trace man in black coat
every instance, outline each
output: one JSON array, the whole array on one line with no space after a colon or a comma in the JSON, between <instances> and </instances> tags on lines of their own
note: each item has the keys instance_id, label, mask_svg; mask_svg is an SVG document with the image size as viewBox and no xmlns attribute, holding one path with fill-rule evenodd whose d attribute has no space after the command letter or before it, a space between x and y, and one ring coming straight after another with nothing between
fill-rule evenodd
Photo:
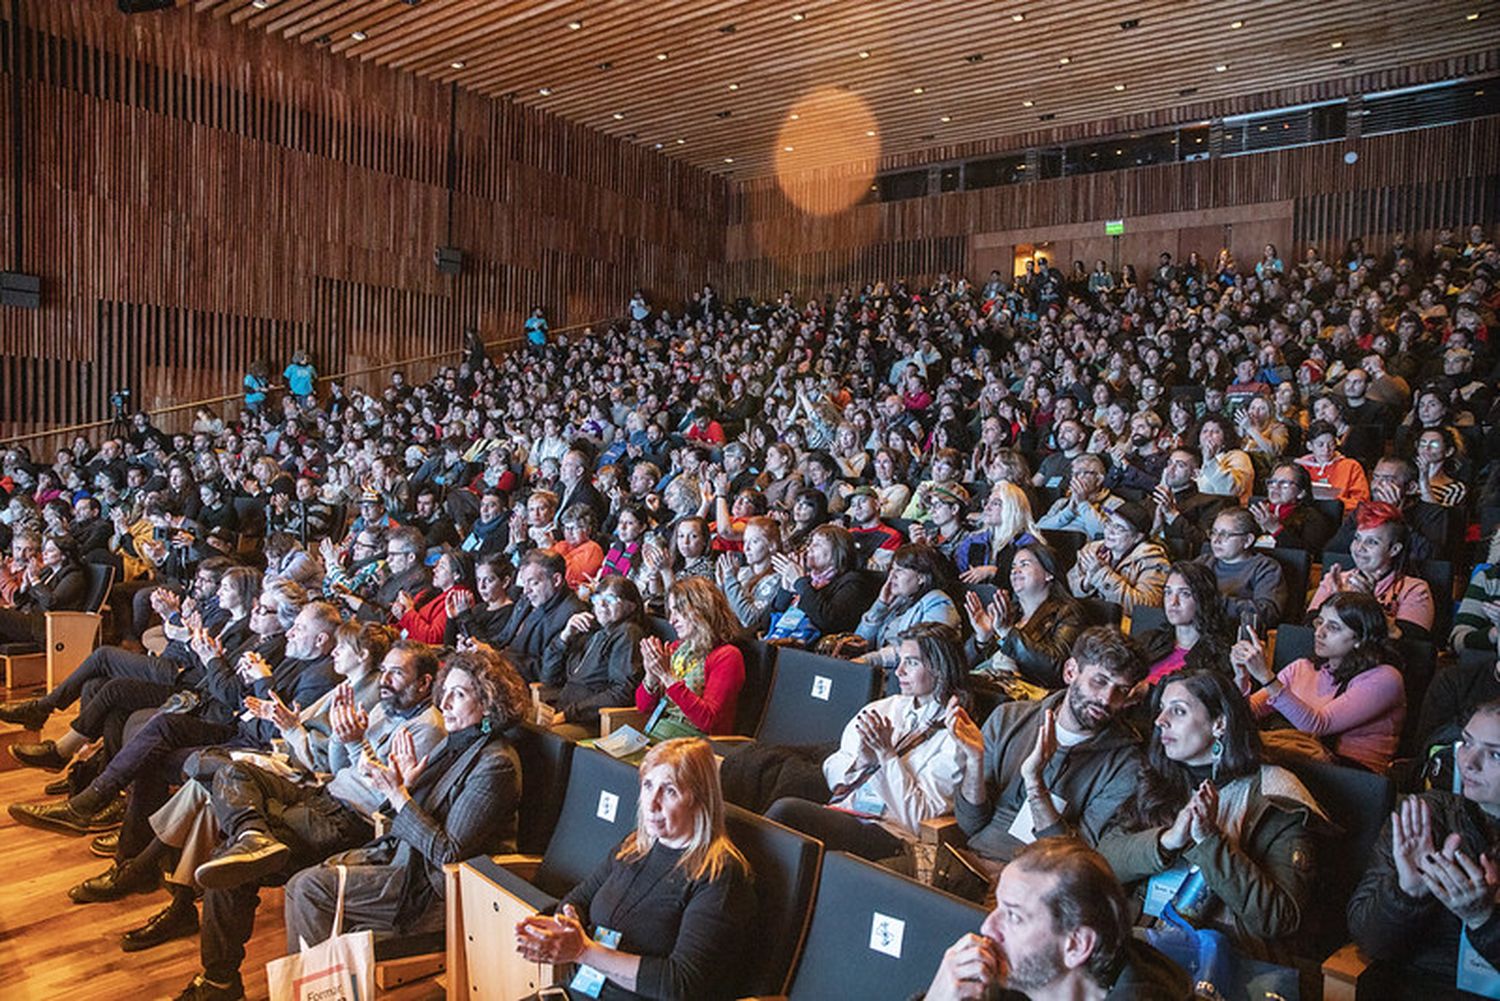
<instances>
[{"instance_id":1,"label":"man in black coat","mask_svg":"<svg viewBox=\"0 0 1500 1001\"><path fill-rule=\"evenodd\" d=\"M512 612L506 627L496 639L495 646L510 657L525 681L539 681L548 686L560 686L565 680L565 647L551 642L562 632L573 615L589 609L565 583L566 562L561 555L550 549L533 549L523 557L517 575L517 582L524 595Z\"/></svg>"}]
</instances>

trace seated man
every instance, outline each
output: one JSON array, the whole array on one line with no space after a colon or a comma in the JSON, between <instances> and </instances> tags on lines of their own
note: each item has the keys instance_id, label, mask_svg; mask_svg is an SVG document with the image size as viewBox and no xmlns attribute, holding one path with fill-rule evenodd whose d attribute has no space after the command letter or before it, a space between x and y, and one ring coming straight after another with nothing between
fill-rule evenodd
<instances>
[{"instance_id":1,"label":"seated man","mask_svg":"<svg viewBox=\"0 0 1500 1001\"><path fill-rule=\"evenodd\" d=\"M1037 838L1074 833L1092 845L1138 781L1141 754L1135 734L1122 720L1131 690L1145 677L1145 667L1130 641L1115 627L1093 627L1080 634L1062 671L1066 688L1040 701L1009 702L995 709L981 731L961 708L950 706L947 723L957 740L961 778L954 812L970 848L985 860L1004 863Z\"/></svg>"},{"instance_id":2,"label":"seated man","mask_svg":"<svg viewBox=\"0 0 1500 1001\"><path fill-rule=\"evenodd\" d=\"M1067 494L1059 498L1037 522L1041 529L1068 530L1082 532L1092 541L1102 537L1106 514L1125 501L1107 490L1104 485L1107 470L1103 458L1093 453L1086 453L1073 460Z\"/></svg>"},{"instance_id":3,"label":"seated man","mask_svg":"<svg viewBox=\"0 0 1500 1001\"><path fill-rule=\"evenodd\" d=\"M516 580L524 596L512 610L505 627L495 639L494 645L509 656L524 680L541 682L550 686L561 686L565 679L564 646L551 642L565 629L572 616L590 610L565 583L566 563L563 557L550 549L532 549L522 557Z\"/></svg>"},{"instance_id":4,"label":"seated man","mask_svg":"<svg viewBox=\"0 0 1500 1001\"><path fill-rule=\"evenodd\" d=\"M1024 847L998 878L995 906L982 925L980 935L968 934L948 949L925 996L925 1001L964 1001L1001 996L1000 991L1017 992L1028 998L1072 998L1114 1001L1187 1001L1195 996L1188 974L1150 946L1132 937L1129 906L1123 890L1103 858L1075 839L1047 838Z\"/></svg>"},{"instance_id":5,"label":"seated man","mask_svg":"<svg viewBox=\"0 0 1500 1001\"><path fill-rule=\"evenodd\" d=\"M391 608L404 592L413 606L420 607L428 603L437 594L432 586L430 573L424 562L426 549L423 534L415 528L397 526L388 531L385 556L385 572L372 597L367 599L352 595L344 595L347 602L361 621L391 622Z\"/></svg>"},{"instance_id":6,"label":"seated man","mask_svg":"<svg viewBox=\"0 0 1500 1001\"><path fill-rule=\"evenodd\" d=\"M883 571L888 569L896 551L904 542L901 532L880 519L880 503L874 487L862 485L851 490L847 499L846 522L862 564L871 569Z\"/></svg>"},{"instance_id":7,"label":"seated man","mask_svg":"<svg viewBox=\"0 0 1500 1001\"><path fill-rule=\"evenodd\" d=\"M88 787L64 801L53 805L13 804L9 814L23 824L70 833L85 833L95 828L95 817L112 806L120 792L132 791L120 840L122 854L129 855L150 839L148 817L168 799L168 790L191 749L207 746L266 747L280 731L268 720L238 716L248 694L267 702L275 698L288 706L312 704L338 681L330 658L340 620L333 606L318 601L304 606L285 635L285 654L275 666L253 651L242 656L233 670L220 658L213 658L206 669L205 690L188 711L158 713L132 737Z\"/></svg>"},{"instance_id":8,"label":"seated man","mask_svg":"<svg viewBox=\"0 0 1500 1001\"><path fill-rule=\"evenodd\" d=\"M1481 703L1467 717L1456 754L1462 793L1432 790L1404 799L1375 841L1374 858L1349 903L1347 920L1355 943L1374 963L1361 978L1361 996L1382 997L1439 998L1494 996L1495 968L1500 965L1500 908L1496 908L1494 857L1500 802L1500 701Z\"/></svg>"},{"instance_id":9,"label":"seated man","mask_svg":"<svg viewBox=\"0 0 1500 1001\"><path fill-rule=\"evenodd\" d=\"M1225 497L1201 492L1196 481L1201 465L1201 458L1195 450L1177 447L1169 453L1160 482L1154 489L1148 502L1155 507L1151 534L1162 542L1173 560L1196 558L1207 541L1207 531L1217 511L1228 502Z\"/></svg>"},{"instance_id":10,"label":"seated man","mask_svg":"<svg viewBox=\"0 0 1500 1001\"><path fill-rule=\"evenodd\" d=\"M1196 560L1214 572L1228 615L1233 619L1241 619L1248 615L1258 620L1260 633L1279 624L1288 599L1282 566L1272 557L1254 552L1253 545L1258 531L1254 516L1245 508L1229 507L1222 510L1215 519L1210 537L1211 553Z\"/></svg>"}]
</instances>

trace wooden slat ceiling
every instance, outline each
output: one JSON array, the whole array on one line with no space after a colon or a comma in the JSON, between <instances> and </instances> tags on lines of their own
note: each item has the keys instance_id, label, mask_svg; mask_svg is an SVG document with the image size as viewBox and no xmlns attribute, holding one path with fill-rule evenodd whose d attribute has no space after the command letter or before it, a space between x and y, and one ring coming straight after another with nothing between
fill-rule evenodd
<instances>
[{"instance_id":1,"label":"wooden slat ceiling","mask_svg":"<svg viewBox=\"0 0 1500 1001\"><path fill-rule=\"evenodd\" d=\"M1420 6L1368 0L1051 0L599 0L178 0L179 5L258 30L536 107L714 172L742 178L771 174L785 154L780 133L798 103L816 88L834 87L864 102L883 155L1004 137L1035 129L1173 108L1189 102L1211 101L1500 50L1500 6L1490 0L1429 0ZM832 121L826 130L797 127L797 169L842 163L867 141Z\"/></svg>"}]
</instances>

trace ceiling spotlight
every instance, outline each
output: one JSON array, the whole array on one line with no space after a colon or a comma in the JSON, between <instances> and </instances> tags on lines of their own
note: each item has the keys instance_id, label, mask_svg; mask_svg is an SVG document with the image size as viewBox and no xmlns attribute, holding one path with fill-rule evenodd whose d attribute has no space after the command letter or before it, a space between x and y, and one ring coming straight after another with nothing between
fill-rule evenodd
<instances>
[{"instance_id":1,"label":"ceiling spotlight","mask_svg":"<svg viewBox=\"0 0 1500 1001\"><path fill-rule=\"evenodd\" d=\"M271 0L252 0L252 7L258 10L263 10L270 6Z\"/></svg>"},{"instance_id":2,"label":"ceiling spotlight","mask_svg":"<svg viewBox=\"0 0 1500 1001\"><path fill-rule=\"evenodd\" d=\"M805 18L805 14L801 12L793 12L790 16L794 22L802 22Z\"/></svg>"},{"instance_id":3,"label":"ceiling spotlight","mask_svg":"<svg viewBox=\"0 0 1500 1001\"><path fill-rule=\"evenodd\" d=\"M913 94L923 94L925 91L925 87L918 86L913 88Z\"/></svg>"},{"instance_id":4,"label":"ceiling spotlight","mask_svg":"<svg viewBox=\"0 0 1500 1001\"><path fill-rule=\"evenodd\" d=\"M871 129L864 132L867 137L874 137L876 134L875 130Z\"/></svg>"},{"instance_id":5,"label":"ceiling spotlight","mask_svg":"<svg viewBox=\"0 0 1500 1001\"><path fill-rule=\"evenodd\" d=\"M1478 12L1473 12L1465 16L1466 21L1473 21L1477 20L1480 16Z\"/></svg>"},{"instance_id":6,"label":"ceiling spotlight","mask_svg":"<svg viewBox=\"0 0 1500 1001\"><path fill-rule=\"evenodd\" d=\"M568 22L567 27L571 30L577 31L583 27L583 22L576 20Z\"/></svg>"},{"instance_id":7,"label":"ceiling spotlight","mask_svg":"<svg viewBox=\"0 0 1500 1001\"><path fill-rule=\"evenodd\" d=\"M622 120L625 116L623 112L616 112L611 116L616 120Z\"/></svg>"},{"instance_id":8,"label":"ceiling spotlight","mask_svg":"<svg viewBox=\"0 0 1500 1001\"><path fill-rule=\"evenodd\" d=\"M466 65L464 61L460 60L456 60L450 63L451 68L456 70L463 69Z\"/></svg>"},{"instance_id":9,"label":"ceiling spotlight","mask_svg":"<svg viewBox=\"0 0 1500 1001\"><path fill-rule=\"evenodd\" d=\"M782 148L787 152L793 152L795 148L791 145L786 145Z\"/></svg>"},{"instance_id":10,"label":"ceiling spotlight","mask_svg":"<svg viewBox=\"0 0 1500 1001\"><path fill-rule=\"evenodd\" d=\"M1230 28L1236 30L1242 28L1244 23L1242 20L1236 20L1230 23Z\"/></svg>"},{"instance_id":11,"label":"ceiling spotlight","mask_svg":"<svg viewBox=\"0 0 1500 1001\"><path fill-rule=\"evenodd\" d=\"M1119 84L1115 84L1113 89L1117 92L1121 92L1126 89L1126 85L1122 83L1117 83Z\"/></svg>"},{"instance_id":12,"label":"ceiling spotlight","mask_svg":"<svg viewBox=\"0 0 1500 1001\"><path fill-rule=\"evenodd\" d=\"M1070 62L1070 58L1065 56L1059 59L1059 65L1068 65Z\"/></svg>"},{"instance_id":13,"label":"ceiling spotlight","mask_svg":"<svg viewBox=\"0 0 1500 1001\"><path fill-rule=\"evenodd\" d=\"M739 88L739 84L735 83L728 84L728 89L731 91L737 91Z\"/></svg>"},{"instance_id":14,"label":"ceiling spotlight","mask_svg":"<svg viewBox=\"0 0 1500 1001\"><path fill-rule=\"evenodd\" d=\"M359 30L351 32L351 38L356 41L363 41L367 40L368 36L366 32Z\"/></svg>"},{"instance_id":15,"label":"ceiling spotlight","mask_svg":"<svg viewBox=\"0 0 1500 1001\"><path fill-rule=\"evenodd\" d=\"M941 116L940 121L944 123L952 122L952 117L948 115L943 115L945 116Z\"/></svg>"},{"instance_id":16,"label":"ceiling spotlight","mask_svg":"<svg viewBox=\"0 0 1500 1001\"><path fill-rule=\"evenodd\" d=\"M668 59L668 53L662 52L657 54L656 59L659 61L664 61Z\"/></svg>"},{"instance_id":17,"label":"ceiling spotlight","mask_svg":"<svg viewBox=\"0 0 1500 1001\"><path fill-rule=\"evenodd\" d=\"M733 163L735 158L731 157L724 157L723 159L725 163Z\"/></svg>"},{"instance_id":18,"label":"ceiling spotlight","mask_svg":"<svg viewBox=\"0 0 1500 1001\"><path fill-rule=\"evenodd\" d=\"M1335 41L1330 43L1330 48L1336 50L1341 49L1344 43L1341 41Z\"/></svg>"},{"instance_id":19,"label":"ceiling spotlight","mask_svg":"<svg viewBox=\"0 0 1500 1001\"><path fill-rule=\"evenodd\" d=\"M1023 100L1023 107L1030 108L1034 106L1034 101L1030 99Z\"/></svg>"},{"instance_id":20,"label":"ceiling spotlight","mask_svg":"<svg viewBox=\"0 0 1500 1001\"><path fill-rule=\"evenodd\" d=\"M664 147L664 143L660 142L653 143L653 149L660 150Z\"/></svg>"},{"instance_id":21,"label":"ceiling spotlight","mask_svg":"<svg viewBox=\"0 0 1500 1001\"><path fill-rule=\"evenodd\" d=\"M679 138L675 140L676 144L681 145L686 143L686 140L683 138Z\"/></svg>"},{"instance_id":22,"label":"ceiling spotlight","mask_svg":"<svg viewBox=\"0 0 1500 1001\"><path fill-rule=\"evenodd\" d=\"M795 120L800 120L800 114L794 112L789 115L790 120L797 121Z\"/></svg>"},{"instance_id":23,"label":"ceiling spotlight","mask_svg":"<svg viewBox=\"0 0 1500 1001\"><path fill-rule=\"evenodd\" d=\"M861 59L866 59L870 58L871 53L867 50L860 50L857 56Z\"/></svg>"},{"instance_id":24,"label":"ceiling spotlight","mask_svg":"<svg viewBox=\"0 0 1500 1001\"><path fill-rule=\"evenodd\" d=\"M1016 23L1024 21L1024 13L1016 13L1011 15L1011 20Z\"/></svg>"},{"instance_id":25,"label":"ceiling spotlight","mask_svg":"<svg viewBox=\"0 0 1500 1001\"><path fill-rule=\"evenodd\" d=\"M1226 64L1219 64L1215 66L1215 71L1221 73L1227 71L1228 68Z\"/></svg>"}]
</instances>

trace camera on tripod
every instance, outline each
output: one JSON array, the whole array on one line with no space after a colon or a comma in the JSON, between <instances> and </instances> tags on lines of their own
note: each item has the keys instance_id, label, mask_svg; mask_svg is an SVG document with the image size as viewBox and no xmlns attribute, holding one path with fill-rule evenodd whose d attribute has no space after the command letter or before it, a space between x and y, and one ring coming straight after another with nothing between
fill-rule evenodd
<instances>
[{"instance_id":1,"label":"camera on tripod","mask_svg":"<svg viewBox=\"0 0 1500 1001\"><path fill-rule=\"evenodd\" d=\"M132 394L130 388L119 388L109 394L108 401L116 416L122 416L128 408Z\"/></svg>"}]
</instances>

